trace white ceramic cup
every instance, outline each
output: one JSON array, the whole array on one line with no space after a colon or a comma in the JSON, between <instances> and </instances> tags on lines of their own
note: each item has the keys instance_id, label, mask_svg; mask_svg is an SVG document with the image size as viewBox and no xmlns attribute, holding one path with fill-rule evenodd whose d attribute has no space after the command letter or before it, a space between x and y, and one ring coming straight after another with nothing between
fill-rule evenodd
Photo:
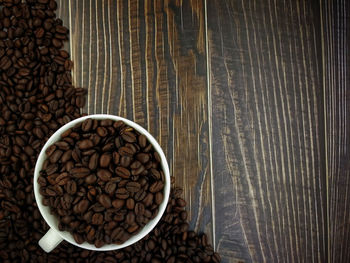
<instances>
[{"instance_id":1,"label":"white ceramic cup","mask_svg":"<svg viewBox=\"0 0 350 263\"><path fill-rule=\"evenodd\" d=\"M34 176L34 191L36 202L41 213L46 222L50 226L50 230L39 240L39 244L46 253L51 251L61 242L65 240L72 244L85 249L101 251L117 250L128 246L138 241L148 234L156 225L161 218L166 208L168 202L170 191L170 176L168 164L165 156L160 146L151 134L139 125L131 121L124 118L112 115L102 114L96 114L83 117L73 120L62 127L51 136L42 149L40 153L35 167ZM161 157L161 164L165 177L165 184L163 192L164 197L162 202L159 207L159 211L156 217L148 222L140 231L122 244L119 245L115 244L111 244L105 245L100 248L97 248L92 244L85 242L81 244L76 243L72 235L66 231L60 231L58 228L58 218L50 213L50 208L42 204L43 197L39 191L39 186L37 182L39 173L42 169L42 166L46 158L46 149L61 138L61 134L70 128L74 127L78 123L83 121L88 118L95 119L110 119L116 121L122 121L142 134L146 136L148 140Z\"/></svg>"}]
</instances>

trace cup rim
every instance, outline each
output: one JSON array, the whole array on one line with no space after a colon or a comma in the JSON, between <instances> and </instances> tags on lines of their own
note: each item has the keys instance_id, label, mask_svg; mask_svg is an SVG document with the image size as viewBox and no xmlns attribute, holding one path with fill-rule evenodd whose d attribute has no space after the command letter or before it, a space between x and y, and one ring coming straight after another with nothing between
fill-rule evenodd
<instances>
[{"instance_id":1,"label":"cup rim","mask_svg":"<svg viewBox=\"0 0 350 263\"><path fill-rule=\"evenodd\" d=\"M131 245L137 242L147 235L157 225L165 211L169 199L170 191L170 173L168 164L164 152L154 137L145 129L135 122L119 116L107 114L94 114L81 117L73 120L64 125L60 128L52 135L50 137L41 150L36 163L34 173L34 178L33 180L35 200L42 216L48 225L53 229L66 241L76 246L86 249L97 251L104 251L117 250ZM81 244L76 243L71 233L67 231L60 231L58 228L58 224L52 221L49 217L51 217L50 208L42 204L43 197L39 191L39 185L37 181L39 174L42 169L42 166L46 158L46 151L48 147L60 139L62 133L79 123L89 118L102 120L103 119L110 119L114 121L122 121L142 134L146 136L147 140L151 143L155 150L160 156L162 169L164 173L165 181L163 192L164 197L162 202L159 206L158 214L143 227L137 234L133 235L126 241L122 244L109 244L105 245L100 248L97 248L92 244L85 241Z\"/></svg>"}]
</instances>

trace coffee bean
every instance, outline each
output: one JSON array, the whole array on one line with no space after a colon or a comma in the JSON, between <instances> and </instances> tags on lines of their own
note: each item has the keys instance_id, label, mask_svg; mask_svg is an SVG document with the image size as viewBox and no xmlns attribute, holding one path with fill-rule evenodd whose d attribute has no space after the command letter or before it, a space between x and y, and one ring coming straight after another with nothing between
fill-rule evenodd
<instances>
[{"instance_id":1,"label":"coffee bean","mask_svg":"<svg viewBox=\"0 0 350 263\"><path fill-rule=\"evenodd\" d=\"M133 169L131 172L132 175L136 176L141 174L145 171L145 167L142 165L137 168L138 169Z\"/></svg>"},{"instance_id":2,"label":"coffee bean","mask_svg":"<svg viewBox=\"0 0 350 263\"><path fill-rule=\"evenodd\" d=\"M124 231L122 227L119 227L115 228L112 232L111 236L112 240L116 240L120 239L123 234Z\"/></svg>"},{"instance_id":3,"label":"coffee bean","mask_svg":"<svg viewBox=\"0 0 350 263\"><path fill-rule=\"evenodd\" d=\"M106 208L110 208L112 206L110 197L104 194L100 195L98 198L98 202L99 200L100 204Z\"/></svg>"},{"instance_id":4,"label":"coffee bean","mask_svg":"<svg viewBox=\"0 0 350 263\"><path fill-rule=\"evenodd\" d=\"M135 210L135 214L138 215L143 215L145 211L145 208L143 204L139 202L138 201L135 205L135 209L133 210Z\"/></svg>"},{"instance_id":5,"label":"coffee bean","mask_svg":"<svg viewBox=\"0 0 350 263\"><path fill-rule=\"evenodd\" d=\"M126 184L126 188L129 192L133 193L137 192L141 189L141 185L137 182L129 182Z\"/></svg>"},{"instance_id":6,"label":"coffee bean","mask_svg":"<svg viewBox=\"0 0 350 263\"><path fill-rule=\"evenodd\" d=\"M120 160L120 165L123 167L127 167L131 164L132 160L132 158L128 156L122 156Z\"/></svg>"},{"instance_id":7,"label":"coffee bean","mask_svg":"<svg viewBox=\"0 0 350 263\"><path fill-rule=\"evenodd\" d=\"M60 159L63 154L64 153L60 150L57 150L55 151L51 154L49 159L51 163L55 163Z\"/></svg>"},{"instance_id":8,"label":"coffee bean","mask_svg":"<svg viewBox=\"0 0 350 263\"><path fill-rule=\"evenodd\" d=\"M117 186L115 182L110 182L112 181L108 182L105 186L105 192L110 195L111 195L115 192L116 186Z\"/></svg>"},{"instance_id":9,"label":"coffee bean","mask_svg":"<svg viewBox=\"0 0 350 263\"><path fill-rule=\"evenodd\" d=\"M73 168L70 172L70 174L74 177L79 178L83 178L90 174L90 170L88 168L80 167L78 168Z\"/></svg>"},{"instance_id":10,"label":"coffee bean","mask_svg":"<svg viewBox=\"0 0 350 263\"><path fill-rule=\"evenodd\" d=\"M136 169L140 167L142 165L141 162L137 161L134 161L130 166L131 169Z\"/></svg>"},{"instance_id":11,"label":"coffee bean","mask_svg":"<svg viewBox=\"0 0 350 263\"><path fill-rule=\"evenodd\" d=\"M82 127L81 128L83 132L89 132L91 130L93 121L91 121L93 120L89 118L87 119L82 123Z\"/></svg>"},{"instance_id":12,"label":"coffee bean","mask_svg":"<svg viewBox=\"0 0 350 263\"><path fill-rule=\"evenodd\" d=\"M109 171L105 169L100 169L99 171L98 169L97 175L99 178L101 180L105 182L108 182L112 176L112 173Z\"/></svg>"},{"instance_id":13,"label":"coffee bean","mask_svg":"<svg viewBox=\"0 0 350 263\"><path fill-rule=\"evenodd\" d=\"M113 161L115 165L118 165L119 164L120 156L118 152L113 152Z\"/></svg>"},{"instance_id":14,"label":"coffee bean","mask_svg":"<svg viewBox=\"0 0 350 263\"><path fill-rule=\"evenodd\" d=\"M186 201L180 198L177 198L176 200L176 204L181 207L187 206L186 205Z\"/></svg>"},{"instance_id":15,"label":"coffee bean","mask_svg":"<svg viewBox=\"0 0 350 263\"><path fill-rule=\"evenodd\" d=\"M85 200L81 200L76 206L77 206L77 212L80 213L84 213L87 209L89 205L89 204L88 200L84 199Z\"/></svg>"},{"instance_id":16,"label":"coffee bean","mask_svg":"<svg viewBox=\"0 0 350 263\"><path fill-rule=\"evenodd\" d=\"M141 148L142 148L146 147L147 141L147 139L145 135L142 134L138 136L138 141Z\"/></svg>"},{"instance_id":17,"label":"coffee bean","mask_svg":"<svg viewBox=\"0 0 350 263\"><path fill-rule=\"evenodd\" d=\"M69 178L69 174L67 172L63 172L65 173L62 173L56 177L55 182L60 185L64 185L68 182Z\"/></svg>"},{"instance_id":18,"label":"coffee bean","mask_svg":"<svg viewBox=\"0 0 350 263\"><path fill-rule=\"evenodd\" d=\"M161 192L157 192L155 196L155 202L158 206L159 205L162 203L163 199L163 194Z\"/></svg>"},{"instance_id":19,"label":"coffee bean","mask_svg":"<svg viewBox=\"0 0 350 263\"><path fill-rule=\"evenodd\" d=\"M123 140L125 140L127 142L132 143L136 142L136 137L134 133L130 132L124 132L122 135Z\"/></svg>"},{"instance_id":20,"label":"coffee bean","mask_svg":"<svg viewBox=\"0 0 350 263\"><path fill-rule=\"evenodd\" d=\"M127 156L132 157L134 153L135 152L131 149L127 147L121 147L120 149L119 147L118 153L122 156Z\"/></svg>"},{"instance_id":21,"label":"coffee bean","mask_svg":"<svg viewBox=\"0 0 350 263\"><path fill-rule=\"evenodd\" d=\"M165 184L160 181L157 181L155 182L150 186L149 190L151 193L155 193L163 189L164 185Z\"/></svg>"},{"instance_id":22,"label":"coffee bean","mask_svg":"<svg viewBox=\"0 0 350 263\"><path fill-rule=\"evenodd\" d=\"M154 197L152 193L148 193L145 197L142 202L143 202L146 207L151 206L153 203L153 197Z\"/></svg>"},{"instance_id":23,"label":"coffee bean","mask_svg":"<svg viewBox=\"0 0 350 263\"><path fill-rule=\"evenodd\" d=\"M118 209L124 206L125 202L125 200L121 199L116 199L113 201L112 202L113 207L117 208Z\"/></svg>"},{"instance_id":24,"label":"coffee bean","mask_svg":"<svg viewBox=\"0 0 350 263\"><path fill-rule=\"evenodd\" d=\"M139 153L136 155L136 159L140 161L140 162L144 164L145 163L147 163L150 159L149 155L145 153Z\"/></svg>"},{"instance_id":25,"label":"coffee bean","mask_svg":"<svg viewBox=\"0 0 350 263\"><path fill-rule=\"evenodd\" d=\"M61 162L64 163L65 163L69 160L71 159L72 155L72 150L67 150L69 151L64 152L61 158Z\"/></svg>"},{"instance_id":26,"label":"coffee bean","mask_svg":"<svg viewBox=\"0 0 350 263\"><path fill-rule=\"evenodd\" d=\"M135 203L133 199L132 198L128 198L126 201L126 208L130 210L133 210L135 206Z\"/></svg>"},{"instance_id":27,"label":"coffee bean","mask_svg":"<svg viewBox=\"0 0 350 263\"><path fill-rule=\"evenodd\" d=\"M139 190L141 191L136 192L134 196L135 201L142 201L145 197L147 194L147 192L143 190Z\"/></svg>"},{"instance_id":28,"label":"coffee bean","mask_svg":"<svg viewBox=\"0 0 350 263\"><path fill-rule=\"evenodd\" d=\"M106 153L105 153L101 155L100 160L100 167L106 168L107 167L108 167L111 161L112 157L110 154Z\"/></svg>"},{"instance_id":29,"label":"coffee bean","mask_svg":"<svg viewBox=\"0 0 350 263\"><path fill-rule=\"evenodd\" d=\"M72 195L74 195L75 194L77 190L77 186L75 181L71 180L72 181L68 181L66 185L66 189L67 193L68 193Z\"/></svg>"},{"instance_id":30,"label":"coffee bean","mask_svg":"<svg viewBox=\"0 0 350 263\"><path fill-rule=\"evenodd\" d=\"M67 142L63 141L58 141L60 142L56 142L55 144L59 149L67 151L65 150L69 150L70 146Z\"/></svg>"},{"instance_id":31,"label":"coffee bean","mask_svg":"<svg viewBox=\"0 0 350 263\"><path fill-rule=\"evenodd\" d=\"M104 137L108 135L108 132L106 128L104 127L98 127L97 129L97 133L100 137Z\"/></svg>"},{"instance_id":32,"label":"coffee bean","mask_svg":"<svg viewBox=\"0 0 350 263\"><path fill-rule=\"evenodd\" d=\"M94 155L93 153L91 157L90 157L88 166L90 170L94 170L96 169L98 165L98 161L99 157L98 153L94 153Z\"/></svg>"},{"instance_id":33,"label":"coffee bean","mask_svg":"<svg viewBox=\"0 0 350 263\"><path fill-rule=\"evenodd\" d=\"M130 211L126 216L125 222L129 225L133 225L135 221L135 216L134 212Z\"/></svg>"},{"instance_id":34,"label":"coffee bean","mask_svg":"<svg viewBox=\"0 0 350 263\"><path fill-rule=\"evenodd\" d=\"M116 197L119 199L127 199L129 196L129 191L128 193L127 189L123 188L118 188L116 192Z\"/></svg>"},{"instance_id":35,"label":"coffee bean","mask_svg":"<svg viewBox=\"0 0 350 263\"><path fill-rule=\"evenodd\" d=\"M101 150L103 151L101 152L109 152L113 150L114 148L114 143L112 142L108 143L107 144L103 146Z\"/></svg>"},{"instance_id":36,"label":"coffee bean","mask_svg":"<svg viewBox=\"0 0 350 263\"><path fill-rule=\"evenodd\" d=\"M126 179L129 178L131 174L129 170L123 167L119 166L115 169L115 173L119 176Z\"/></svg>"},{"instance_id":37,"label":"coffee bean","mask_svg":"<svg viewBox=\"0 0 350 263\"><path fill-rule=\"evenodd\" d=\"M101 225L103 222L103 215L99 213L95 213L94 215L93 213L92 220L92 224L95 225Z\"/></svg>"},{"instance_id":38,"label":"coffee bean","mask_svg":"<svg viewBox=\"0 0 350 263\"><path fill-rule=\"evenodd\" d=\"M79 142L77 143L79 144L77 144L80 150L86 150L92 148L94 145L92 141L87 139L83 140Z\"/></svg>"},{"instance_id":39,"label":"coffee bean","mask_svg":"<svg viewBox=\"0 0 350 263\"><path fill-rule=\"evenodd\" d=\"M97 179L96 175L92 174L88 175L90 176L85 177L85 180L86 184L90 185L95 183L97 180Z\"/></svg>"},{"instance_id":40,"label":"coffee bean","mask_svg":"<svg viewBox=\"0 0 350 263\"><path fill-rule=\"evenodd\" d=\"M137 230L139 229L139 225L135 224L131 225L127 230L129 233L133 233Z\"/></svg>"},{"instance_id":41,"label":"coffee bean","mask_svg":"<svg viewBox=\"0 0 350 263\"><path fill-rule=\"evenodd\" d=\"M52 145L47 148L45 154L46 152L47 156L51 156L55 151L56 149L56 145Z\"/></svg>"}]
</instances>

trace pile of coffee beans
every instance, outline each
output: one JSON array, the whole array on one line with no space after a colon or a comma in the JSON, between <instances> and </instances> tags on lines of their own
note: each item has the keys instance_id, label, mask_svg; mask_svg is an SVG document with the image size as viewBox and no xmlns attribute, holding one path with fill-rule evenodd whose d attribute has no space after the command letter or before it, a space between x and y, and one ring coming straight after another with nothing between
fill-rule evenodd
<instances>
[{"instance_id":1,"label":"pile of coffee beans","mask_svg":"<svg viewBox=\"0 0 350 263\"><path fill-rule=\"evenodd\" d=\"M60 127L71 120L82 116L80 109L85 103L85 91L80 88L73 88L71 81L71 73L72 63L67 52L61 49L64 41L68 38L68 29L63 26L61 20L57 19L54 12L57 6L54 0L0 0L0 262L10 263L23 262L41 263L86 262L126 263L131 262L220 262L220 258L208 243L207 237L188 230L187 215L184 209L185 201L181 199L181 194L178 188L173 189L166 212L154 230L143 239L133 245L121 250L105 252L97 252L82 249L64 242L50 253L45 253L38 245L39 239L50 229L42 218L35 202L33 190L33 173L38 154L49 137Z\"/></svg>"},{"instance_id":2,"label":"pile of coffee beans","mask_svg":"<svg viewBox=\"0 0 350 263\"><path fill-rule=\"evenodd\" d=\"M135 234L157 215L159 207L163 200L163 192L165 179L160 162L160 157L144 135L135 130L121 121L113 121L109 119L99 120L89 118L63 133L60 140L48 147L46 151L46 157L38 181L43 199L43 204L50 207L52 213L58 217L60 230L66 230L72 233L76 242L80 244L86 241L98 247L112 243L121 244Z\"/></svg>"}]
</instances>

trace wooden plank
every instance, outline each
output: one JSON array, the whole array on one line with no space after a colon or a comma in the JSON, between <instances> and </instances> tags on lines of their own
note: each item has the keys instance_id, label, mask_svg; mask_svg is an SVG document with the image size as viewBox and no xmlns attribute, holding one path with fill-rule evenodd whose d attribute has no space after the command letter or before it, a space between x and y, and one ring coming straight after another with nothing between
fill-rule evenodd
<instances>
[{"instance_id":1,"label":"wooden plank","mask_svg":"<svg viewBox=\"0 0 350 263\"><path fill-rule=\"evenodd\" d=\"M212 110L211 136L213 143L213 166L216 221L216 246L225 263L240 260L247 262L326 262L326 183L324 157L324 134L322 80L321 72L319 19L319 7L308 1L260 1L216 0L207 2L208 22L208 44L210 105Z\"/></svg>"},{"instance_id":2,"label":"wooden plank","mask_svg":"<svg viewBox=\"0 0 350 263\"><path fill-rule=\"evenodd\" d=\"M326 140L327 149L328 177L329 182L328 189L329 213L329 262L350 262L350 196L349 192L350 182L350 167L349 163L350 149L349 133L350 125L350 74L349 70L350 60L349 48L350 38L350 5L349 1L339 0L341 1L324 1L322 6L323 42L324 42L323 51L324 58L323 63L323 70L325 94Z\"/></svg>"},{"instance_id":3,"label":"wooden plank","mask_svg":"<svg viewBox=\"0 0 350 263\"><path fill-rule=\"evenodd\" d=\"M212 236L211 199L209 165L208 113L206 80L204 22L204 6L202 0L184 1L153 1L149 0L115 1L110 0L69 1L70 9L71 50L74 63L74 84L88 89L86 112L90 114L97 113L108 113L126 117L137 122L147 129L157 138L165 152L177 184L185 189L184 194L190 213L191 227L205 232Z\"/></svg>"}]
</instances>

